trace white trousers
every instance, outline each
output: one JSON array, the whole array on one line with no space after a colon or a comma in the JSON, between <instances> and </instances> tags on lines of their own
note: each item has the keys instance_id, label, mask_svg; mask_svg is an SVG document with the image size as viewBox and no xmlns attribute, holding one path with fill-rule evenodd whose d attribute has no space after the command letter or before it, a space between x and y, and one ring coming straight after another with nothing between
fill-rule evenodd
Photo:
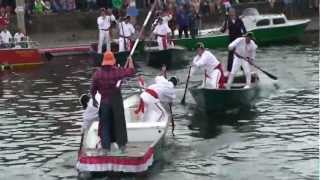
<instances>
[{"instance_id":1,"label":"white trousers","mask_svg":"<svg viewBox=\"0 0 320 180\"><path fill-rule=\"evenodd\" d=\"M106 46L106 51L110 51L111 50L111 46L110 33L109 31L99 30L99 36L98 49L98 53L102 53L102 48L103 44L106 44L107 48Z\"/></svg>"},{"instance_id":2,"label":"white trousers","mask_svg":"<svg viewBox=\"0 0 320 180\"><path fill-rule=\"evenodd\" d=\"M203 82L202 87L208 89L218 89L219 87L219 82L221 75L221 74L220 70L216 69L214 69L211 73L207 73L207 75L205 75L205 78Z\"/></svg>"},{"instance_id":3,"label":"white trousers","mask_svg":"<svg viewBox=\"0 0 320 180\"><path fill-rule=\"evenodd\" d=\"M163 37L158 36L157 39L159 50L164 50L165 48L164 49L165 44L164 46L162 39ZM165 47L169 48L169 44L167 41L167 46Z\"/></svg>"},{"instance_id":4,"label":"white trousers","mask_svg":"<svg viewBox=\"0 0 320 180\"><path fill-rule=\"evenodd\" d=\"M227 88L230 88L234 78L235 74L239 71L240 67L242 67L245 73L246 79L246 85L250 86L251 82L251 71L250 64L246 61L235 56L234 57L234 58L231 72L230 72L227 84Z\"/></svg>"},{"instance_id":5,"label":"white trousers","mask_svg":"<svg viewBox=\"0 0 320 180\"><path fill-rule=\"evenodd\" d=\"M118 44L119 42L119 52L128 51L130 51L130 40L127 38L120 37L119 40ZM128 49L125 49L125 45L127 48Z\"/></svg>"}]
</instances>

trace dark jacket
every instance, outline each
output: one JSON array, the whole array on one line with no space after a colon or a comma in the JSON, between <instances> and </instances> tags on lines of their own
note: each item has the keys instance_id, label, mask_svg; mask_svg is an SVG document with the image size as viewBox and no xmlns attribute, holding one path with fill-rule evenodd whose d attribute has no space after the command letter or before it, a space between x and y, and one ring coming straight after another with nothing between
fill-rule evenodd
<instances>
[{"instance_id":1,"label":"dark jacket","mask_svg":"<svg viewBox=\"0 0 320 180\"><path fill-rule=\"evenodd\" d=\"M229 37L230 41L232 41L246 33L246 29L243 22L240 18L237 17L234 23L231 18L228 18L225 22L223 27L222 32L225 32L227 27L229 31Z\"/></svg>"}]
</instances>

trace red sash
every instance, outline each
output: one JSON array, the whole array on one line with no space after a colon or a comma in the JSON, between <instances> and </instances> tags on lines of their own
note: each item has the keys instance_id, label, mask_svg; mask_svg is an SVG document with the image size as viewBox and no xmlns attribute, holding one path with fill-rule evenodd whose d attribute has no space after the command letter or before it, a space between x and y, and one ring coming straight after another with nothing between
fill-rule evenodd
<instances>
[{"instance_id":1,"label":"red sash","mask_svg":"<svg viewBox=\"0 0 320 180\"><path fill-rule=\"evenodd\" d=\"M167 36L162 36L161 39L162 37L162 41L163 47L164 49L168 49L168 40Z\"/></svg>"},{"instance_id":2,"label":"red sash","mask_svg":"<svg viewBox=\"0 0 320 180\"><path fill-rule=\"evenodd\" d=\"M137 114L140 112L144 113L144 102L142 98L140 98L140 102L138 108L135 112ZM144 91L150 94L150 95L157 99L159 98L158 94L153 90L151 89L147 89Z\"/></svg>"},{"instance_id":3,"label":"red sash","mask_svg":"<svg viewBox=\"0 0 320 180\"><path fill-rule=\"evenodd\" d=\"M218 82L219 84L219 88L222 88L220 89L224 88L225 78L224 80L224 75L222 65L221 63L215 67L214 68L214 69L218 69L219 70L221 74L220 78ZM207 70L205 70L205 81L208 77L208 79L212 78L207 74Z\"/></svg>"}]
</instances>

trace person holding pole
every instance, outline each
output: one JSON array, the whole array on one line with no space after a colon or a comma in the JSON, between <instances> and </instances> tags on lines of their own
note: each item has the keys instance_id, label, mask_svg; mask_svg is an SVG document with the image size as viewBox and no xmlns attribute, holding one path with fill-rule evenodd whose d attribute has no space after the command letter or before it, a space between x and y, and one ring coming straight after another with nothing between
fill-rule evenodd
<instances>
[{"instance_id":1,"label":"person holding pole","mask_svg":"<svg viewBox=\"0 0 320 180\"><path fill-rule=\"evenodd\" d=\"M194 58L192 64L190 75L192 75L199 69L203 70L204 72L203 88L210 89L215 89L224 88L224 78L223 69L222 65L217 59L210 51L206 50L203 43L199 42L196 47L197 49L197 54Z\"/></svg>"},{"instance_id":2,"label":"person holding pole","mask_svg":"<svg viewBox=\"0 0 320 180\"><path fill-rule=\"evenodd\" d=\"M238 71L240 69L240 65L242 67L245 73L246 79L246 86L243 87L246 88L250 88L251 80L251 72L250 65L251 63L255 58L257 46L256 43L252 40L253 36L253 32L247 32L244 37L237 38L237 39L230 43L228 47L229 51L234 51L234 60L233 62L231 71L228 77L227 86L226 84L226 89L230 89L232 83L235 75Z\"/></svg>"},{"instance_id":3,"label":"person holding pole","mask_svg":"<svg viewBox=\"0 0 320 180\"><path fill-rule=\"evenodd\" d=\"M128 51L130 51L132 47L133 44L131 38L132 40L132 36L135 32L135 29L133 25L130 22L130 16L126 16L122 22L120 23L119 24L119 52Z\"/></svg>"},{"instance_id":4,"label":"person holding pole","mask_svg":"<svg viewBox=\"0 0 320 180\"><path fill-rule=\"evenodd\" d=\"M101 8L101 13L99 17L98 16L97 21L99 32L99 36L98 49L98 53L102 54L102 47L106 42L106 50L109 51L111 50L111 45L110 30L111 24L112 22L116 22L116 20L114 16L111 11L110 9L106 10L105 8Z\"/></svg>"},{"instance_id":5,"label":"person holding pole","mask_svg":"<svg viewBox=\"0 0 320 180\"><path fill-rule=\"evenodd\" d=\"M99 109L99 130L98 134L101 139L101 143L103 150L105 154L109 152L111 143L116 142L121 151L124 152L126 148L127 140L128 142L126 124L124 112L123 101L119 82L124 78L132 76L135 74L135 70L132 58L129 57L124 68L119 68L115 66L116 60L112 52L107 51L104 55L102 67L95 72L92 79L91 89L90 91L93 102L94 107L98 107L98 102L95 98L96 93L99 92L101 95L101 99Z\"/></svg>"}]
</instances>

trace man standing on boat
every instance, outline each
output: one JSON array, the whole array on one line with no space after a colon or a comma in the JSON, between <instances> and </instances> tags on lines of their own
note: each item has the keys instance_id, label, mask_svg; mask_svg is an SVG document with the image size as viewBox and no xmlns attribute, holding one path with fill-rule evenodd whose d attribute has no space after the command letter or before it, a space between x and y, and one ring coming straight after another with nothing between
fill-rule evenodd
<instances>
[{"instance_id":1,"label":"man standing on boat","mask_svg":"<svg viewBox=\"0 0 320 180\"><path fill-rule=\"evenodd\" d=\"M153 32L153 34L155 34L158 44L159 49L161 50L168 49L170 45L170 41L169 39L171 31L171 30L167 24L163 22L163 19L161 18L159 18L158 24L156 26Z\"/></svg>"},{"instance_id":2,"label":"man standing on boat","mask_svg":"<svg viewBox=\"0 0 320 180\"><path fill-rule=\"evenodd\" d=\"M102 47L106 42L107 51L110 51L111 49L110 29L112 21L113 22L116 22L116 20L110 9L106 10L105 8L101 8L101 15L97 18L97 22L99 30L99 36L98 49L98 53L102 53Z\"/></svg>"},{"instance_id":3,"label":"man standing on boat","mask_svg":"<svg viewBox=\"0 0 320 180\"><path fill-rule=\"evenodd\" d=\"M223 88L224 86L224 78L223 69L222 65L217 59L210 51L206 50L203 43L199 42L198 44L197 42L197 55L194 57L192 65L191 74L192 76L198 68L204 70L204 73L203 88L212 89L216 89Z\"/></svg>"},{"instance_id":4,"label":"man standing on boat","mask_svg":"<svg viewBox=\"0 0 320 180\"><path fill-rule=\"evenodd\" d=\"M241 37L246 33L246 29L243 22L240 18L236 16L236 12L235 9L231 8L230 7L228 17L225 22L223 27L221 30L221 32L225 32L228 28L229 36L229 43L233 42L233 41L239 37ZM233 51L229 51L228 56L227 72L231 72L231 70L233 62Z\"/></svg>"},{"instance_id":5,"label":"man standing on boat","mask_svg":"<svg viewBox=\"0 0 320 180\"><path fill-rule=\"evenodd\" d=\"M133 25L130 22L130 16L126 16L124 20L120 23L119 24L119 52L128 51L132 50L131 49L132 43L131 38L132 40L132 36L135 32L135 29Z\"/></svg>"},{"instance_id":6,"label":"man standing on boat","mask_svg":"<svg viewBox=\"0 0 320 180\"><path fill-rule=\"evenodd\" d=\"M249 62L255 59L256 52L257 46L253 40L252 41L253 36L253 32L249 32L244 36L246 37L242 37L238 38L231 43L228 47L229 51L234 51L234 59L231 72L229 73L226 89L230 89L232 83L235 75L238 71L241 65L245 73L246 79L246 86L243 88L250 88L251 80L251 73L250 66Z\"/></svg>"},{"instance_id":7,"label":"man standing on boat","mask_svg":"<svg viewBox=\"0 0 320 180\"><path fill-rule=\"evenodd\" d=\"M121 93L120 84L120 80L126 77L133 76L135 72L133 60L129 57L124 68L117 68L115 65L116 61L112 52L107 51L104 55L102 67L95 72L93 76L91 88L90 92L93 99L93 105L98 108L98 103L95 96L98 91L101 95L101 98L99 110L99 135L101 139L101 143L102 147L106 152L110 151L110 144L115 141L123 152L124 151L127 143L127 135L125 118L124 113L123 101Z\"/></svg>"}]
</instances>

